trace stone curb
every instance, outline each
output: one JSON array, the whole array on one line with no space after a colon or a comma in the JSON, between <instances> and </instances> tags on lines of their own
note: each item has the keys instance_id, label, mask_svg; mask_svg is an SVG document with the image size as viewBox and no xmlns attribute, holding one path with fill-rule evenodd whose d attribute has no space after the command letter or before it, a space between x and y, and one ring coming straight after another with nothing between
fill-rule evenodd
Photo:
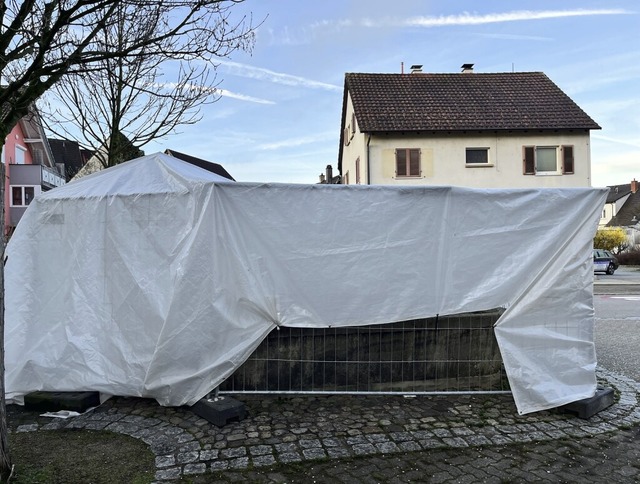
<instances>
[{"instance_id":1,"label":"stone curb","mask_svg":"<svg viewBox=\"0 0 640 484\"><path fill-rule=\"evenodd\" d=\"M69 420L55 420L43 425L32 423L20 425L13 431L22 432L68 428L112 431L140 439L148 445L155 456L156 481L168 481L191 475L200 475L210 471L235 470L322 459L335 459L437 449L472 447L532 442L545 442L569 437L576 438L588 437L640 424L640 407L638 403L640 384L628 378L599 368L596 373L601 383L613 387L620 395L617 403L587 420L566 416L544 420L533 414L520 419L487 418L484 422L470 414L467 421L446 422L432 416L414 419L401 426L394 424L393 418L379 420L379 427L367 427L359 424L350 429L347 423L338 435L323 430L326 417L323 412L310 417L314 422L287 430L283 424L270 425L264 416L249 417L236 425L237 429L211 429L216 439L208 441L197 428L211 425L193 414L186 429L184 419L174 418L169 420L125 413L118 409L104 413L93 411ZM456 407L450 411L464 413L466 408Z\"/></svg>"}]
</instances>

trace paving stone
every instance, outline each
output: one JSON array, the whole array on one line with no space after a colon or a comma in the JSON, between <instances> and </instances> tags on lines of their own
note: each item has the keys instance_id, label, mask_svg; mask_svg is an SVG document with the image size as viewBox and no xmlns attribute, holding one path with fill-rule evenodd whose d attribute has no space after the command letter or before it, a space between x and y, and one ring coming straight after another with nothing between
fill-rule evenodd
<instances>
[{"instance_id":1,"label":"paving stone","mask_svg":"<svg viewBox=\"0 0 640 484\"><path fill-rule=\"evenodd\" d=\"M178 453L176 457L176 461L178 464L182 464L191 463L197 461L199 457L199 452L195 451L191 451L193 452L184 452Z\"/></svg>"},{"instance_id":2,"label":"paving stone","mask_svg":"<svg viewBox=\"0 0 640 484\"><path fill-rule=\"evenodd\" d=\"M424 439L419 441L419 444L425 449L432 449L441 447L445 446L444 442L438 439Z\"/></svg>"},{"instance_id":3,"label":"paving stone","mask_svg":"<svg viewBox=\"0 0 640 484\"><path fill-rule=\"evenodd\" d=\"M181 468L172 468L170 469L164 469L156 471L155 478L160 481L167 480L173 480L179 478L181 474Z\"/></svg>"},{"instance_id":4,"label":"paving stone","mask_svg":"<svg viewBox=\"0 0 640 484\"><path fill-rule=\"evenodd\" d=\"M326 451L329 457L339 459L350 457L352 454L348 449L340 447L331 447L326 449Z\"/></svg>"},{"instance_id":5,"label":"paving stone","mask_svg":"<svg viewBox=\"0 0 640 484\"><path fill-rule=\"evenodd\" d=\"M469 445L463 438L459 437L455 437L447 438L446 437L442 439L444 443L451 447L457 448L460 447L468 447Z\"/></svg>"},{"instance_id":6,"label":"paving stone","mask_svg":"<svg viewBox=\"0 0 640 484\"><path fill-rule=\"evenodd\" d=\"M302 452L303 456L307 459L321 459L326 457L326 455L325 451L321 448L306 448L308 449L303 449Z\"/></svg>"},{"instance_id":7,"label":"paving stone","mask_svg":"<svg viewBox=\"0 0 640 484\"><path fill-rule=\"evenodd\" d=\"M257 467L261 467L270 466L276 464L276 460L274 456L272 455L262 455L258 456L252 457L251 462L253 466Z\"/></svg>"},{"instance_id":8,"label":"paving stone","mask_svg":"<svg viewBox=\"0 0 640 484\"><path fill-rule=\"evenodd\" d=\"M322 447L320 440L316 439L300 439L298 442L301 448L305 449L308 448L318 448Z\"/></svg>"},{"instance_id":9,"label":"paving stone","mask_svg":"<svg viewBox=\"0 0 640 484\"><path fill-rule=\"evenodd\" d=\"M296 444L290 443L284 443L280 444L275 444L274 447L277 452L283 453L294 452L298 450L298 448Z\"/></svg>"},{"instance_id":10,"label":"paving stone","mask_svg":"<svg viewBox=\"0 0 640 484\"><path fill-rule=\"evenodd\" d=\"M278 454L277 458L279 462L284 463L284 464L294 462L298 462L302 460L302 456L299 453L295 452L288 452L284 453Z\"/></svg>"},{"instance_id":11,"label":"paving stone","mask_svg":"<svg viewBox=\"0 0 640 484\"><path fill-rule=\"evenodd\" d=\"M199 460L202 461L208 461L212 460L217 459L219 454L219 450L215 449L206 449L208 450L204 450L200 451Z\"/></svg>"},{"instance_id":12,"label":"paving stone","mask_svg":"<svg viewBox=\"0 0 640 484\"><path fill-rule=\"evenodd\" d=\"M384 454L388 453L392 453L399 452L400 449L399 449L397 444L393 442L379 442L381 443L376 443L375 446L378 450L379 451Z\"/></svg>"},{"instance_id":13,"label":"paving stone","mask_svg":"<svg viewBox=\"0 0 640 484\"><path fill-rule=\"evenodd\" d=\"M353 452L357 455L362 455L373 454L377 451L374 445L368 443L366 444L356 444L352 446L353 450Z\"/></svg>"},{"instance_id":14,"label":"paving stone","mask_svg":"<svg viewBox=\"0 0 640 484\"><path fill-rule=\"evenodd\" d=\"M418 443L414 441L402 441L397 444L400 449L401 450L407 452L419 451L422 449L419 443Z\"/></svg>"},{"instance_id":15,"label":"paving stone","mask_svg":"<svg viewBox=\"0 0 640 484\"><path fill-rule=\"evenodd\" d=\"M237 447L239 448L222 449L219 453L219 457L223 459L237 458L246 456L247 452L244 447Z\"/></svg>"},{"instance_id":16,"label":"paving stone","mask_svg":"<svg viewBox=\"0 0 640 484\"><path fill-rule=\"evenodd\" d=\"M189 475L204 474L206 471L206 464L204 463L196 463L192 464L188 464L184 466L183 473L185 475Z\"/></svg>"},{"instance_id":17,"label":"paving stone","mask_svg":"<svg viewBox=\"0 0 640 484\"><path fill-rule=\"evenodd\" d=\"M229 461L224 460L226 461L213 461L211 464L210 469L213 471L220 471L227 470L229 467Z\"/></svg>"},{"instance_id":18,"label":"paving stone","mask_svg":"<svg viewBox=\"0 0 640 484\"><path fill-rule=\"evenodd\" d=\"M155 464L157 468L161 468L174 466L176 464L176 460L174 455L165 455L161 456L156 456L155 460Z\"/></svg>"},{"instance_id":19,"label":"paving stone","mask_svg":"<svg viewBox=\"0 0 640 484\"><path fill-rule=\"evenodd\" d=\"M255 446L249 447L249 453L253 456L258 456L268 454L272 454L274 449L270 446L266 445L259 445Z\"/></svg>"}]
</instances>

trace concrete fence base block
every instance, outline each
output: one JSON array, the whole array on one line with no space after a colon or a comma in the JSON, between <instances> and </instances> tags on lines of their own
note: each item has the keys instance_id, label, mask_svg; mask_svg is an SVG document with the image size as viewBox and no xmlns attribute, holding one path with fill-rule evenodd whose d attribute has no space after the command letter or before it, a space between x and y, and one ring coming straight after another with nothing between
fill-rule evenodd
<instances>
[{"instance_id":1,"label":"concrete fence base block","mask_svg":"<svg viewBox=\"0 0 640 484\"><path fill-rule=\"evenodd\" d=\"M100 401L99 392L93 392L89 391L81 392L53 392L39 391L27 394L24 398L25 409L30 411L53 412L63 410L74 411L79 413L83 413L90 408L100 406Z\"/></svg>"},{"instance_id":2,"label":"concrete fence base block","mask_svg":"<svg viewBox=\"0 0 640 484\"><path fill-rule=\"evenodd\" d=\"M246 409L245 404L231 397L225 396L214 398L203 398L191 406L191 410L200 417L219 427L223 427L229 422L233 420L239 421L244 419L246 415Z\"/></svg>"},{"instance_id":3,"label":"concrete fence base block","mask_svg":"<svg viewBox=\"0 0 640 484\"><path fill-rule=\"evenodd\" d=\"M606 388L598 387L596 393L593 397L580 400L560 407L560 409L568 413L576 414L579 418L586 419L607 408L614 403L614 390L611 388Z\"/></svg>"}]
</instances>

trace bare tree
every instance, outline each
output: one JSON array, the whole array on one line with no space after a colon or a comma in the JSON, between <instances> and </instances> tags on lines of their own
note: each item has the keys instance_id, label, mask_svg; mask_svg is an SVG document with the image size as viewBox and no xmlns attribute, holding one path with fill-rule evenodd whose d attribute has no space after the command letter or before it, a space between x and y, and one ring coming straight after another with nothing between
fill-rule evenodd
<instances>
[{"instance_id":1,"label":"bare tree","mask_svg":"<svg viewBox=\"0 0 640 484\"><path fill-rule=\"evenodd\" d=\"M29 106L66 76L88 73L100 69L101 63L108 60L131 59L155 52L167 58L195 62L199 59L208 62L217 57L227 56L236 49L250 49L254 40L254 30L251 19L242 16L236 21L232 21L232 8L244 0L31 0L5 0L0 5L0 75L2 86L0 90L0 138L5 139L17 122L28 113ZM134 12L139 19L151 16L156 22L152 31L147 22L125 43L118 44L106 33L118 25L118 9ZM8 445L4 384L4 366L0 365L0 482L8 481L12 468ZM0 263L0 298L4 296L4 265ZM0 334L4 334L4 312L0 309ZM4 260L4 237L0 237L0 257ZM4 198L1 197L0 206L4 214Z\"/></svg>"},{"instance_id":2,"label":"bare tree","mask_svg":"<svg viewBox=\"0 0 640 484\"><path fill-rule=\"evenodd\" d=\"M118 139L123 137L138 149L153 140L174 132L179 125L192 124L200 119L200 106L218 100L214 61L209 60L209 52L215 50L219 56L225 56L238 47L248 47L244 37L239 37L236 43L229 43L229 34L214 40L215 45L212 50L208 45L211 39L206 29L195 32L188 44L177 47L173 38L167 38L153 46L140 49L135 56L107 58L93 65L91 69L65 76L52 90L48 128L53 132L79 141L84 147L93 151L104 167L112 166L130 158ZM105 51L123 51L143 38L156 35L162 27L164 5L157 3L143 7L143 11L131 5L119 4L113 15L114 22L100 32L100 40ZM235 33L238 26L232 26L231 31Z\"/></svg>"}]
</instances>

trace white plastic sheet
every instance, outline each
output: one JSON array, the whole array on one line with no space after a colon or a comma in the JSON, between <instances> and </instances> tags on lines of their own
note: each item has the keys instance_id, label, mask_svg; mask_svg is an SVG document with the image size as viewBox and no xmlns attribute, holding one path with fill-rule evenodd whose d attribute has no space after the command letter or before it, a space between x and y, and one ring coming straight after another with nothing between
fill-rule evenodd
<instances>
[{"instance_id":1,"label":"white plastic sheet","mask_svg":"<svg viewBox=\"0 0 640 484\"><path fill-rule=\"evenodd\" d=\"M374 324L503 307L507 309L494 328L519 412L526 414L592 396L596 390L592 295L593 265L591 245L607 189L474 189L454 187L391 187L233 183L166 155L156 153L101 172L38 196L26 212L7 248L6 281L6 397L17 400L28 392L92 390L114 395L152 397L163 405L194 404L230 375L276 326L320 327Z\"/></svg>"}]
</instances>

